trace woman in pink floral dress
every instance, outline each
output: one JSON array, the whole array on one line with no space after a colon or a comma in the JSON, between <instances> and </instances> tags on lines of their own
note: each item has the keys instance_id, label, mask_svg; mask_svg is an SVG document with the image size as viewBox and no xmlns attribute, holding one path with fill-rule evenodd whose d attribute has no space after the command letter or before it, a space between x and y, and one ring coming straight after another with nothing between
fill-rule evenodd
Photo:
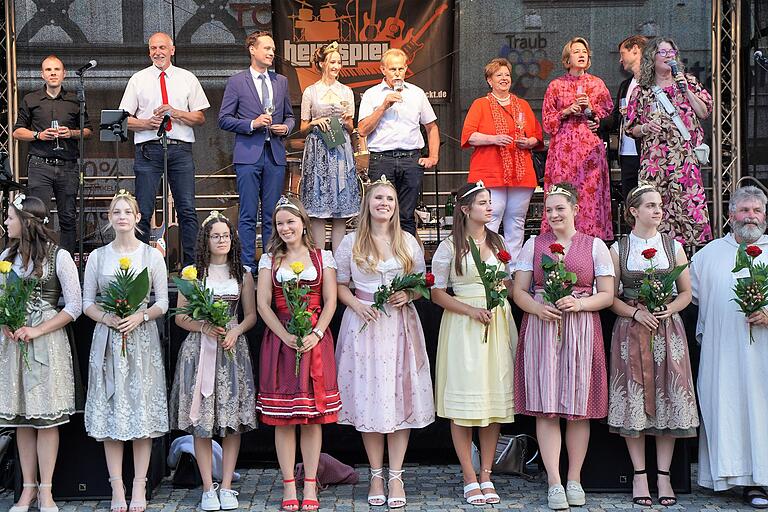
<instances>
[{"instance_id":1,"label":"woman in pink floral dress","mask_svg":"<svg viewBox=\"0 0 768 512\"><path fill-rule=\"evenodd\" d=\"M681 242L684 246L703 245L712 238L707 207L707 200L701 176L700 166L693 149L704 141L704 134L700 121L709 116L712 108L712 97L692 75L684 74L678 48L672 39L657 38L646 47L642 60L640 81L628 105L626 130L633 138L642 138L641 161L639 179L653 184L662 196L664 217L658 230ZM653 89L656 85L677 114L689 137L680 130ZM673 75L670 61L675 61L678 73Z\"/></svg>"},{"instance_id":2,"label":"woman in pink floral dress","mask_svg":"<svg viewBox=\"0 0 768 512\"><path fill-rule=\"evenodd\" d=\"M551 135L547 158L544 181L545 193L554 183L567 182L574 184L580 198L580 212L576 220L576 228L579 232L605 240L613 239L611 212L609 173L604 143L596 133L600 119L609 115L613 107L611 96L604 83L600 78L585 72L591 66L591 53L588 42L578 36L565 44L562 54L562 64L569 72L550 83L545 94L542 109L544 130ZM541 232L552 231L546 219L542 217Z\"/></svg>"}]
</instances>

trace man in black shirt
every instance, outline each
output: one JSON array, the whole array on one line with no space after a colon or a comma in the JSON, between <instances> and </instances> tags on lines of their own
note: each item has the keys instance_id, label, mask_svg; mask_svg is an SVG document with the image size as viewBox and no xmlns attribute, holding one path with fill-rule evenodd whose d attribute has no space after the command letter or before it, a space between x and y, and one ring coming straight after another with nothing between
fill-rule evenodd
<instances>
[{"instance_id":1,"label":"man in black shirt","mask_svg":"<svg viewBox=\"0 0 768 512\"><path fill-rule=\"evenodd\" d=\"M62 83L66 75L63 62L54 54L42 61L41 74L46 86L28 94L22 99L12 136L19 140L30 142L28 166L28 195L40 198L51 210L51 197L55 196L61 236L60 245L73 254L76 246L76 202L79 180L77 165L79 130L79 105L75 94L64 89ZM92 133L86 111L83 136L88 139ZM52 128L52 121L58 121L58 129Z\"/></svg>"}]
</instances>

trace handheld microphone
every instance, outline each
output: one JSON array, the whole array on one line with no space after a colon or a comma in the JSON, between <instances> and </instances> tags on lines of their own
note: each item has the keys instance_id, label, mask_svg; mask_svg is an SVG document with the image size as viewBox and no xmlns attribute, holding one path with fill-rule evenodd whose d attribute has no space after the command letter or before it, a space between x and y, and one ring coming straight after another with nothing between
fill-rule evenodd
<instances>
[{"instance_id":1,"label":"handheld microphone","mask_svg":"<svg viewBox=\"0 0 768 512\"><path fill-rule=\"evenodd\" d=\"M166 133L166 127L168 123L170 120L171 116L169 112L166 112L163 117L159 128L157 134L158 137L163 137Z\"/></svg>"},{"instance_id":2,"label":"handheld microphone","mask_svg":"<svg viewBox=\"0 0 768 512\"><path fill-rule=\"evenodd\" d=\"M666 63L670 66L673 76L677 75L679 71L679 69L676 61L673 60ZM683 84L679 82L676 82L679 89L681 93L685 93L687 89L687 87Z\"/></svg>"},{"instance_id":3,"label":"handheld microphone","mask_svg":"<svg viewBox=\"0 0 768 512\"><path fill-rule=\"evenodd\" d=\"M589 120L590 120L594 121L595 115L591 108L587 107L588 108L585 108L583 112L585 117Z\"/></svg>"},{"instance_id":4,"label":"handheld microphone","mask_svg":"<svg viewBox=\"0 0 768 512\"><path fill-rule=\"evenodd\" d=\"M753 57L754 61L760 65L765 68L768 68L768 57L765 57L761 51L760 50L756 50L753 55Z\"/></svg>"},{"instance_id":5,"label":"handheld microphone","mask_svg":"<svg viewBox=\"0 0 768 512\"><path fill-rule=\"evenodd\" d=\"M86 71L97 66L97 61L95 60L90 60L87 64L79 68L76 73L79 76L83 74Z\"/></svg>"}]
</instances>

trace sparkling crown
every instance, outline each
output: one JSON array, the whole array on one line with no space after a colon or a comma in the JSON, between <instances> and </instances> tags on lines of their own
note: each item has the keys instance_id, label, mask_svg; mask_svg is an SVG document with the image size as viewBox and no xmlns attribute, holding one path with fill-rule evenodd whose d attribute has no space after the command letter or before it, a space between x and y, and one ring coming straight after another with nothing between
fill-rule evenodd
<instances>
[{"instance_id":1,"label":"sparkling crown","mask_svg":"<svg viewBox=\"0 0 768 512\"><path fill-rule=\"evenodd\" d=\"M276 210L283 208L288 208L293 209L297 211L300 211L298 207L294 204L284 195L282 195L276 204L275 209Z\"/></svg>"},{"instance_id":2,"label":"sparkling crown","mask_svg":"<svg viewBox=\"0 0 768 512\"><path fill-rule=\"evenodd\" d=\"M475 186L466 192L461 196L461 200L462 199L480 190L486 189L486 188L483 181L482 180L478 180L475 184Z\"/></svg>"}]
</instances>

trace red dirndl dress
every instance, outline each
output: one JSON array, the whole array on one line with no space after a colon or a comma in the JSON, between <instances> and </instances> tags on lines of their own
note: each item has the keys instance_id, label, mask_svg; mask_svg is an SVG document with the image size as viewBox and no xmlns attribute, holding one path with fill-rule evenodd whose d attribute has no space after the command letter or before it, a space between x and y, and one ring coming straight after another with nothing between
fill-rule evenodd
<instances>
[{"instance_id":1,"label":"red dirndl dress","mask_svg":"<svg viewBox=\"0 0 768 512\"><path fill-rule=\"evenodd\" d=\"M256 407L261 422L268 425L290 425L335 423L341 406L341 400L337 385L334 345L330 329L326 330L324 336L314 348L302 356L298 377L295 372L295 350L283 343L268 327L264 334L260 354L260 364L259 391L257 396ZM322 305L322 256L320 250L310 252L310 258L317 272L317 278L312 281L301 280L302 284L310 287L309 297L309 308L315 308L312 325L316 325ZM273 261L272 276L274 309L279 320L285 325L291 316L282 290L282 285L277 279L278 268Z\"/></svg>"}]
</instances>

